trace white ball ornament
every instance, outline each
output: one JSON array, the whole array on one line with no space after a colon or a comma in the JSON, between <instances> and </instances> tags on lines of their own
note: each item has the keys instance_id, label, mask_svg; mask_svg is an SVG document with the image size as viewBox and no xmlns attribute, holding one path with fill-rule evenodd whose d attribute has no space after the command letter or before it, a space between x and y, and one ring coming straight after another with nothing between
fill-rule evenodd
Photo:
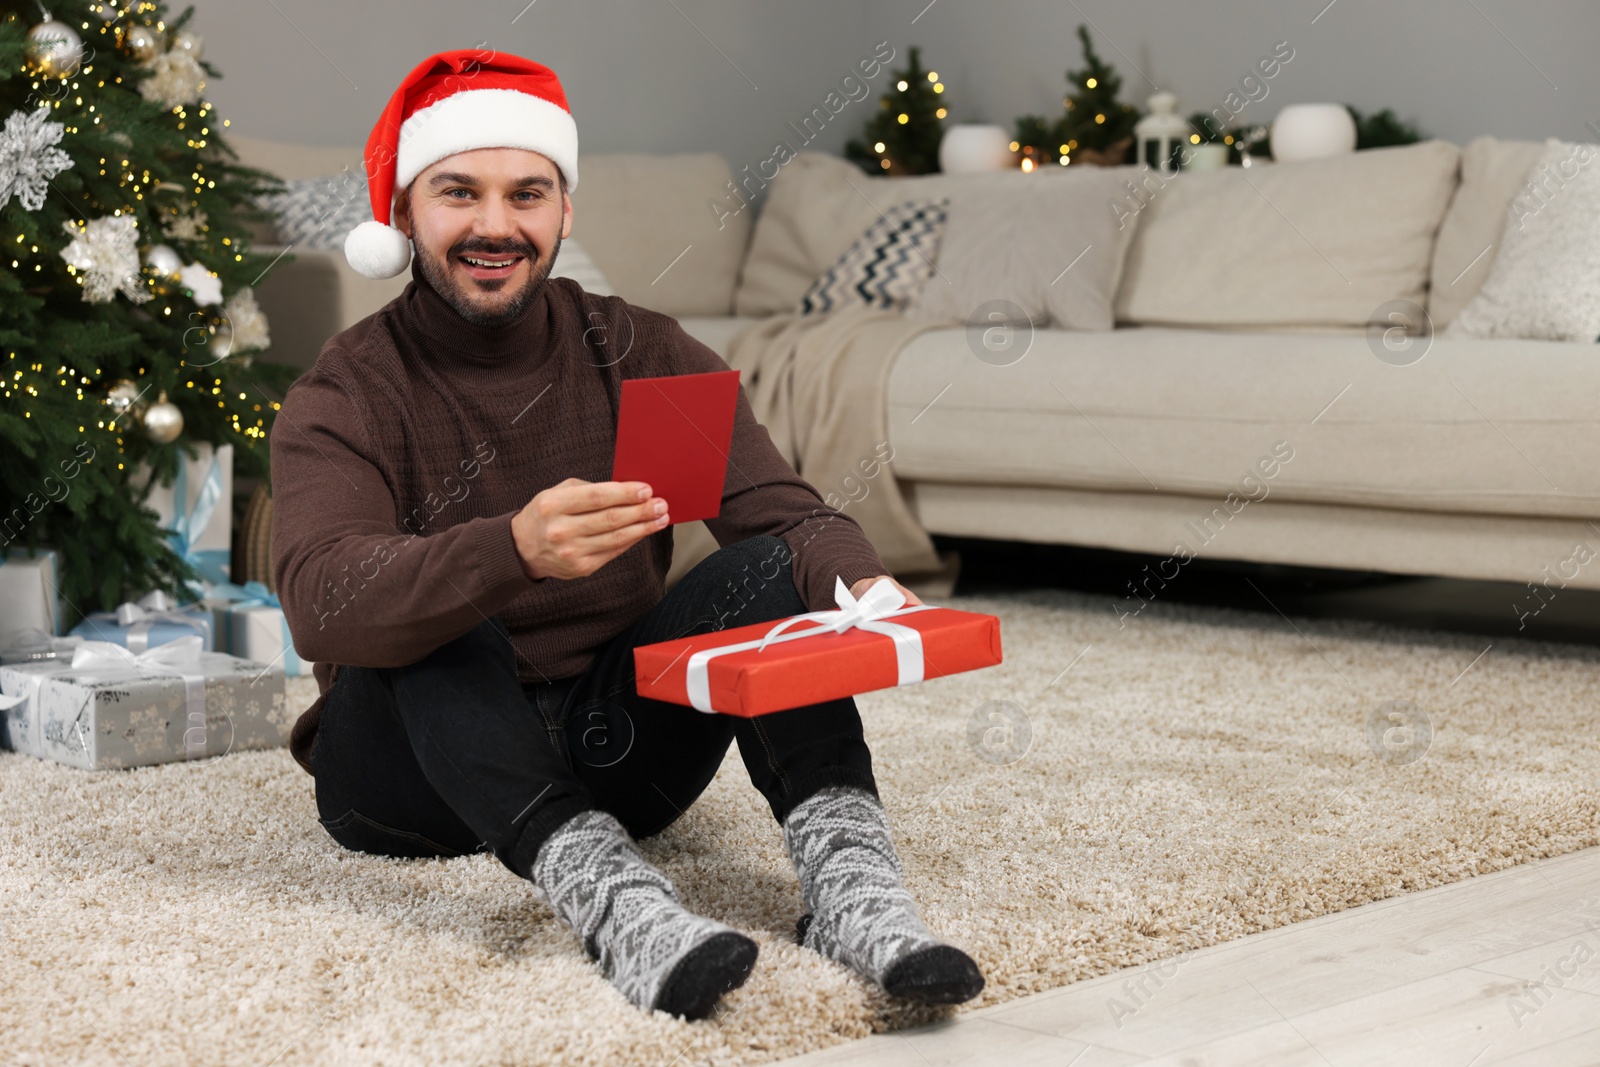
<instances>
[{"instance_id":1,"label":"white ball ornament","mask_svg":"<svg viewBox=\"0 0 1600 1067\"><path fill-rule=\"evenodd\" d=\"M172 49L176 51L186 52L196 60L201 59L204 45L204 38L186 29L177 33L174 38Z\"/></svg>"},{"instance_id":2,"label":"white ball ornament","mask_svg":"<svg viewBox=\"0 0 1600 1067\"><path fill-rule=\"evenodd\" d=\"M363 276L375 279L392 277L401 273L410 264L411 248L409 239L398 229L375 220L369 220L360 224L347 235L344 246L345 255L350 266Z\"/></svg>"},{"instance_id":3,"label":"white ball ornament","mask_svg":"<svg viewBox=\"0 0 1600 1067\"><path fill-rule=\"evenodd\" d=\"M71 26L47 16L46 21L32 28L28 35L27 56L41 74L52 76L69 76L77 70L84 56L84 48L81 38Z\"/></svg>"},{"instance_id":4,"label":"white ball ornament","mask_svg":"<svg viewBox=\"0 0 1600 1067\"><path fill-rule=\"evenodd\" d=\"M158 244L151 247L145 255L145 263L163 279L172 280L178 278L183 267L182 259L175 250L164 244Z\"/></svg>"},{"instance_id":5,"label":"white ball ornament","mask_svg":"<svg viewBox=\"0 0 1600 1067\"><path fill-rule=\"evenodd\" d=\"M150 406L144 415L143 422L146 433L152 441L162 444L172 443L181 435L184 425L182 413L168 398L163 390L156 402Z\"/></svg>"}]
</instances>

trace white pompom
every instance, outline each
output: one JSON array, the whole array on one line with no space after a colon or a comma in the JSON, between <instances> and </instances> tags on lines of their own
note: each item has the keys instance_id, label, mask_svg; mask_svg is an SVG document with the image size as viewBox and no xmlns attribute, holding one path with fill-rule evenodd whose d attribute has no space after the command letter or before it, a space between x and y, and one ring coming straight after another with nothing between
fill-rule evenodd
<instances>
[{"instance_id":1,"label":"white pompom","mask_svg":"<svg viewBox=\"0 0 1600 1067\"><path fill-rule=\"evenodd\" d=\"M376 279L392 277L399 274L409 266L411 255L410 240L398 229L372 219L360 224L346 236L344 248L347 261L354 270L366 277Z\"/></svg>"}]
</instances>

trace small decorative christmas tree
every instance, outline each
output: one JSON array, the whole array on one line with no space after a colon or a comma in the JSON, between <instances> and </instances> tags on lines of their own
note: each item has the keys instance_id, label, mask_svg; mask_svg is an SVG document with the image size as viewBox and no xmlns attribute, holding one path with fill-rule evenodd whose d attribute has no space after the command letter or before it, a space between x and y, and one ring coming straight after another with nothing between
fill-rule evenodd
<instances>
[{"instance_id":1,"label":"small decorative christmas tree","mask_svg":"<svg viewBox=\"0 0 1600 1067\"><path fill-rule=\"evenodd\" d=\"M1071 92L1063 99L1064 113L1053 123L1041 117L1029 115L1017 118L1015 150L1023 152L1024 166L1076 161L1112 166L1126 161L1133 143L1133 129L1141 114L1135 107L1117 100L1123 79L1095 53L1087 27L1081 24L1077 29L1086 65L1083 69L1065 73Z\"/></svg>"},{"instance_id":2,"label":"small decorative christmas tree","mask_svg":"<svg viewBox=\"0 0 1600 1067\"><path fill-rule=\"evenodd\" d=\"M1389 107L1364 117L1354 106L1345 105L1357 127L1356 150L1411 144L1420 141L1423 135L1417 127L1398 118Z\"/></svg>"},{"instance_id":3,"label":"small decorative christmas tree","mask_svg":"<svg viewBox=\"0 0 1600 1067\"><path fill-rule=\"evenodd\" d=\"M920 49L913 45L909 50L909 67L894 73L894 90L881 96L879 110L865 125L861 139L851 139L845 146L845 156L870 174L902 176L935 173L940 170L938 153L948 109L942 97L945 88L936 71L923 71L920 62Z\"/></svg>"},{"instance_id":4,"label":"small decorative christmas tree","mask_svg":"<svg viewBox=\"0 0 1600 1067\"><path fill-rule=\"evenodd\" d=\"M200 58L204 42L186 27L194 8L169 23L164 5L150 0L58 0L44 19L33 0L0 0L0 306L0 548L48 545L59 548L67 618L160 588L177 593L194 573L172 550L131 476L143 465L170 484L185 445L233 443L240 473L264 475L276 397L296 371L250 360L270 343L251 289L271 262L249 252L249 223L267 221L255 198L283 190L272 175L239 166L220 136L225 125L203 94L207 79L221 76Z\"/></svg>"}]
</instances>

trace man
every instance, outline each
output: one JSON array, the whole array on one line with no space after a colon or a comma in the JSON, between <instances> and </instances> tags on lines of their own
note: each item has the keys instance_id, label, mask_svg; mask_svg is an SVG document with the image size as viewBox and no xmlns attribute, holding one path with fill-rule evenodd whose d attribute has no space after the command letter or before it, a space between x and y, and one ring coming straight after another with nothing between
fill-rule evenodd
<instances>
[{"instance_id":1,"label":"man","mask_svg":"<svg viewBox=\"0 0 1600 1067\"><path fill-rule=\"evenodd\" d=\"M782 829L808 911L798 923L800 940L900 996L928 1002L966 1001L984 985L975 962L928 931L905 887L854 702L846 699L743 720L639 698L630 650L639 645L831 607L835 575L857 593L886 575L857 524L828 508L777 452L740 393L720 516L707 522L722 548L665 592L672 547L670 501L609 476L621 379L722 370L726 364L668 317L548 276L573 219L569 191L577 187L577 132L555 73L518 57L462 50L429 57L395 91L366 146L373 219L350 233L345 253L368 276L394 276L411 263L412 281L396 301L327 342L316 364L287 394L273 436L275 576L297 651L315 662L321 696L294 726L293 755L315 778L319 820L343 847L396 856L451 856L486 848L538 890L622 994L638 1006L698 1019L748 976L758 949L748 936L682 908L668 879L644 859L632 839L666 828L709 784L732 739Z\"/></svg>"}]
</instances>

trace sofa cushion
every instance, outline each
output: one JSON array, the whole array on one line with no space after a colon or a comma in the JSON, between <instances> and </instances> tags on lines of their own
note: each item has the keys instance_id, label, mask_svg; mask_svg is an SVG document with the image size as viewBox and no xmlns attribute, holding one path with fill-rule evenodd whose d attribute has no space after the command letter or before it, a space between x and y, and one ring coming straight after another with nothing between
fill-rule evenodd
<instances>
[{"instance_id":1,"label":"sofa cushion","mask_svg":"<svg viewBox=\"0 0 1600 1067\"><path fill-rule=\"evenodd\" d=\"M1397 299L1424 304L1435 236L1455 186L1460 149L1443 141L1432 141L1408 146L1367 150L1329 159L1180 174L1149 194L1130 249L1117 302L1118 322L1191 326L1364 325L1381 305Z\"/></svg>"},{"instance_id":2,"label":"sofa cushion","mask_svg":"<svg viewBox=\"0 0 1600 1067\"><path fill-rule=\"evenodd\" d=\"M565 277L573 280L586 291L596 295L607 296L616 294L609 280L589 255L584 247L574 238L569 237L563 241L555 263L551 270L551 277Z\"/></svg>"},{"instance_id":3,"label":"sofa cushion","mask_svg":"<svg viewBox=\"0 0 1600 1067\"><path fill-rule=\"evenodd\" d=\"M841 307L856 305L886 310L904 311L918 295L932 272L947 219L946 202L912 201L890 206L842 256L818 278L802 297L797 310L802 314L824 314Z\"/></svg>"},{"instance_id":4,"label":"sofa cushion","mask_svg":"<svg viewBox=\"0 0 1600 1067\"><path fill-rule=\"evenodd\" d=\"M726 160L716 152L665 155L640 153L592 154L580 158L581 184L573 196L574 214L572 236L577 237L623 299L671 315L728 315L732 310L736 279L749 240L750 220L747 213L720 216L708 206L726 196L725 186L733 177Z\"/></svg>"},{"instance_id":5,"label":"sofa cushion","mask_svg":"<svg viewBox=\"0 0 1600 1067\"><path fill-rule=\"evenodd\" d=\"M1522 192L1512 198L1492 269L1477 294L1453 319L1447 333L1451 336L1486 338L1535 338L1592 344L1600 339L1600 162L1600 146L1549 139Z\"/></svg>"},{"instance_id":6,"label":"sofa cushion","mask_svg":"<svg viewBox=\"0 0 1600 1067\"><path fill-rule=\"evenodd\" d=\"M1110 329L1114 326L1113 303L1128 246L1135 231L1136 215L1115 210L1127 197L1127 184L1145 179L1141 168L1091 166L1053 169L1035 175L1014 171L966 176L953 183L950 219L935 273L910 311L914 317L976 322L979 308L986 324L1003 311L1009 320L1068 329Z\"/></svg>"},{"instance_id":7,"label":"sofa cushion","mask_svg":"<svg viewBox=\"0 0 1600 1067\"><path fill-rule=\"evenodd\" d=\"M1222 501L1283 440L1295 454L1267 484L1272 495L1285 500L1455 512L1582 517L1600 514L1600 469L1577 443L1600 438L1600 414L1591 399L1600 388L1600 366L1591 347L1552 342L1436 338L1421 361L1402 368L1378 360L1361 334L1285 335L1149 328L1096 332L1037 331L1024 358L1005 367L975 359L962 328L928 331L905 345L891 373L888 404L897 475L914 480L1196 494Z\"/></svg>"},{"instance_id":8,"label":"sofa cushion","mask_svg":"<svg viewBox=\"0 0 1600 1067\"><path fill-rule=\"evenodd\" d=\"M1516 197L1545 148L1540 142L1506 141L1486 136L1473 139L1462 152L1459 185L1440 226L1431 268L1428 313L1436 330L1445 327L1470 302L1485 282L1496 259L1511 201Z\"/></svg>"},{"instance_id":9,"label":"sofa cushion","mask_svg":"<svg viewBox=\"0 0 1600 1067\"><path fill-rule=\"evenodd\" d=\"M853 163L825 153L803 152L783 167L769 188L741 274L735 301L736 315L759 316L792 310L806 291L890 205L910 199L950 199L952 234L956 233L958 216L974 216L976 227L984 226L983 203L996 199L1019 206L1007 225L1015 241L1033 241L1013 262L989 269L976 265L950 278L950 300L932 290L942 281L937 273L923 293L930 302L918 315L963 318L988 296L979 294L981 286L1001 277L1022 278L1011 298L1033 315L1033 307L1055 302L1055 311L1075 327L1094 328L1100 319L1110 323L1104 305L1121 268L1127 230L1120 230L1108 201L1138 168L1060 168L1056 171L890 177L868 175ZM1085 217L1070 211L1038 222L1030 212L1037 205L1028 192L1038 190L1047 204L1055 195L1090 206L1090 217L1111 239L1097 242ZM1050 283L1088 243L1097 245L1073 270L1071 285L1049 294ZM980 246L963 222L955 253ZM1046 306L1034 317L1042 322L1052 310Z\"/></svg>"}]
</instances>

